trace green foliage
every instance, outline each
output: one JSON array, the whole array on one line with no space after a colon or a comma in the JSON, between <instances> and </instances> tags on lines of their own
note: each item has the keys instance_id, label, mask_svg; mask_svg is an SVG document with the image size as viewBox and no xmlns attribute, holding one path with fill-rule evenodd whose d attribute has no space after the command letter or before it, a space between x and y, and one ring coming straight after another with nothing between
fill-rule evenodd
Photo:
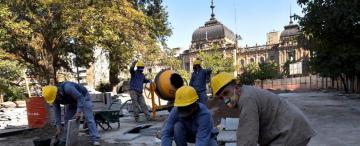
<instances>
[{"instance_id":1,"label":"green foliage","mask_svg":"<svg viewBox=\"0 0 360 146\"><path fill-rule=\"evenodd\" d=\"M112 91L112 87L110 83L101 83L95 88L97 91L104 92L111 92Z\"/></svg>"},{"instance_id":2,"label":"green foliage","mask_svg":"<svg viewBox=\"0 0 360 146\"><path fill-rule=\"evenodd\" d=\"M259 69L257 74L257 78L261 80L270 79L271 79L275 78L279 76L278 66L275 62L271 61L269 61L267 62L259 63Z\"/></svg>"},{"instance_id":3,"label":"green foliage","mask_svg":"<svg viewBox=\"0 0 360 146\"><path fill-rule=\"evenodd\" d=\"M167 37L171 35L172 33L169 22L167 21L168 19L168 14L165 10L164 6L162 6L162 0L132 0L132 2L135 8L142 11L145 15L150 17L150 18L147 24L149 29L151 33L151 37L156 39L160 41L164 46L166 46L165 42Z\"/></svg>"},{"instance_id":4,"label":"green foliage","mask_svg":"<svg viewBox=\"0 0 360 146\"><path fill-rule=\"evenodd\" d=\"M232 56L228 57L224 55L221 51L218 51L214 50L218 47L214 46L212 51L203 52L199 52L199 54L198 55L201 60L203 60L202 65L203 68L211 68L212 70L212 74L216 74L220 72L233 72L235 71L235 67L233 63L233 59Z\"/></svg>"},{"instance_id":5,"label":"green foliage","mask_svg":"<svg viewBox=\"0 0 360 146\"><path fill-rule=\"evenodd\" d=\"M359 77L360 73L360 49L360 34L359 36L360 28L360 2L357 0L298 0L298 2L301 6L305 14L304 17L298 17L303 30L309 40L311 48L314 54L313 58L311 60L311 69L322 76L329 77L342 77L346 92L347 90L347 85L344 81L345 78L354 78L355 76Z\"/></svg>"},{"instance_id":6,"label":"green foliage","mask_svg":"<svg viewBox=\"0 0 360 146\"><path fill-rule=\"evenodd\" d=\"M275 78L279 76L280 76L278 69L278 67L276 63L272 61L270 61L266 62L257 64L255 63L251 63L245 66L245 67L242 74L238 77L240 81L241 84L249 85L253 85L255 80L260 79L260 80L271 79Z\"/></svg>"},{"instance_id":7,"label":"green foliage","mask_svg":"<svg viewBox=\"0 0 360 146\"><path fill-rule=\"evenodd\" d=\"M291 62L292 61L288 60L283 64L282 68L283 68L282 74L283 76L288 77L290 74L290 66Z\"/></svg>"},{"instance_id":8,"label":"green foliage","mask_svg":"<svg viewBox=\"0 0 360 146\"><path fill-rule=\"evenodd\" d=\"M93 51L94 47L99 47L109 52L111 85L116 85L119 81L118 76L120 72L126 70L130 60L142 55L144 61L148 61L148 65L153 65L161 51L157 42L165 40L171 33L167 20L167 14L161 4L161 0L147 1L141 1L143 6L135 5L128 0L110 1L90 1L86 0L70 1L53 0L51 1L35 0L31 1L13 0L1 0L0 5L0 48L4 49L8 52L15 55L19 61L28 65L33 75L36 75L38 80L49 83L51 78L55 78L58 71L62 69L67 71L71 71L70 65L71 61L69 54L76 54L78 58L76 64L87 67L93 60ZM76 44L70 44L70 40L74 40Z\"/></svg>"},{"instance_id":9,"label":"green foliage","mask_svg":"<svg viewBox=\"0 0 360 146\"><path fill-rule=\"evenodd\" d=\"M165 67L175 71L176 72L186 80L189 81L190 77L190 75L187 71L182 68L182 63L181 59L177 56L176 51L180 48L175 48L169 49L171 48L166 48L164 51L164 57L162 57L161 64Z\"/></svg>"},{"instance_id":10,"label":"green foliage","mask_svg":"<svg viewBox=\"0 0 360 146\"><path fill-rule=\"evenodd\" d=\"M0 39L0 48L4 49L5 51L14 55L22 63L27 64L32 74L36 76L42 84L44 82L49 83L51 78L56 78L56 72L61 69L64 69L70 71L70 59L68 56L70 53L77 54L79 58L78 64L86 66L92 59L92 49L93 43L74 35L80 33L77 28L83 24L77 23L71 23L68 16L76 11L76 9L71 9L72 2L52 1L44 1L36 0L32 1L12 0L2 0L0 4L1 9L0 14L0 31L4 33ZM75 48L70 47L69 40L72 38L76 40Z\"/></svg>"},{"instance_id":11,"label":"green foliage","mask_svg":"<svg viewBox=\"0 0 360 146\"><path fill-rule=\"evenodd\" d=\"M260 70L258 64L254 63L249 63L251 64L247 64L244 68L243 73L239 76L238 77L238 78L240 82L240 84L249 85L253 85L255 80L259 78L257 77L259 70Z\"/></svg>"},{"instance_id":12,"label":"green foliage","mask_svg":"<svg viewBox=\"0 0 360 146\"><path fill-rule=\"evenodd\" d=\"M24 75L24 70L25 70L23 66L19 64L19 62L12 60L10 55L5 53L4 51L0 49L0 94L5 94L5 98L8 100L13 101L24 98L24 94L25 88L18 83L22 81L23 80L22 75Z\"/></svg>"}]
</instances>

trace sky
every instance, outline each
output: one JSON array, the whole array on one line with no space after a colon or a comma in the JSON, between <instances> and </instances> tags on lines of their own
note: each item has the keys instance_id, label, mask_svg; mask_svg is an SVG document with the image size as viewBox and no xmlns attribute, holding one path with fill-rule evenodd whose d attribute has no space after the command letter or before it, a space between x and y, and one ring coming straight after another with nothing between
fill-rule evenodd
<instances>
[{"instance_id":1,"label":"sky","mask_svg":"<svg viewBox=\"0 0 360 146\"><path fill-rule=\"evenodd\" d=\"M215 18L237 34L239 34L242 38L239 43L242 47L246 45L250 46L266 44L266 33L276 30L280 32L284 29L283 27L289 23L290 5L292 13L302 16L302 9L296 2L296 0L214 0L215 10L214 8ZM164 5L169 15L168 20L172 29L173 33L167 40L167 44L169 48L181 47L182 50L189 49L191 42L192 33L210 19L211 12L210 5L212 0L164 0Z\"/></svg>"}]
</instances>

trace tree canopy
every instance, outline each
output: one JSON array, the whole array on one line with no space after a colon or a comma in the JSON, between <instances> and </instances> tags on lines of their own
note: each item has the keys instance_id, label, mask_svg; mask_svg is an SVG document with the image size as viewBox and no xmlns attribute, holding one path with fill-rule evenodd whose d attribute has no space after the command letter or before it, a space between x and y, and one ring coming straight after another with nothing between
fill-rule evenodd
<instances>
[{"instance_id":1,"label":"tree canopy","mask_svg":"<svg viewBox=\"0 0 360 146\"><path fill-rule=\"evenodd\" d=\"M76 65L88 67L93 60L93 51L96 46L109 52L110 68L110 80L113 85L118 83L118 76L119 72L127 68L132 58L143 55L143 59L148 60L155 59L146 55L159 53L160 48L158 44L159 40L163 41L172 33L167 22L167 15L159 0L150 1L142 1L138 3L133 3L136 1L123 0L115 1L71 0L67 1L55 0L33 0L29 1L17 0L0 0L0 48L13 55L22 63L27 65L27 66L37 78L45 84L49 84L51 77L56 80L56 76L59 71L71 71L71 54L77 55Z\"/></svg>"},{"instance_id":2,"label":"tree canopy","mask_svg":"<svg viewBox=\"0 0 360 146\"><path fill-rule=\"evenodd\" d=\"M314 56L311 60L311 69L322 76L334 78L340 77L343 81L346 92L347 90L347 78L352 79L353 80L356 76L359 80L360 70L360 43L359 45L360 39L360 2L356 0L298 0L298 2L303 9L304 16L298 18L303 31L304 31L310 43L310 49L312 49Z\"/></svg>"}]
</instances>

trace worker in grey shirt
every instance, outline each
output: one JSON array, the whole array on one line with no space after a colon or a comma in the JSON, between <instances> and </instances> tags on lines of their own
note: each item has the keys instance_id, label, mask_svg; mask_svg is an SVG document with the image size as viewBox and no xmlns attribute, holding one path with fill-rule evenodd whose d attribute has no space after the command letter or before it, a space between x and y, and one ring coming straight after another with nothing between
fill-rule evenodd
<instances>
[{"instance_id":1,"label":"worker in grey shirt","mask_svg":"<svg viewBox=\"0 0 360 146\"><path fill-rule=\"evenodd\" d=\"M213 77L211 83L213 94L222 99L227 106L231 108L238 108L240 111L239 120L239 124L237 132L237 146L255 146L258 144L261 146L306 146L315 134L315 132L310 125L308 120L301 110L294 105L281 98L277 95L266 90L251 86L243 86L237 85L234 76L231 74L222 72Z\"/></svg>"}]
</instances>

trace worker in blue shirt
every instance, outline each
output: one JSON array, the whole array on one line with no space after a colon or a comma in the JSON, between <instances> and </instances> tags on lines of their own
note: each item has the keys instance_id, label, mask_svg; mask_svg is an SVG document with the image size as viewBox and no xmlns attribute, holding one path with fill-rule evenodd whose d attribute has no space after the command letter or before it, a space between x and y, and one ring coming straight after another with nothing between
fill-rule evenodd
<instances>
[{"instance_id":1,"label":"worker in blue shirt","mask_svg":"<svg viewBox=\"0 0 360 146\"><path fill-rule=\"evenodd\" d=\"M140 61L134 61L131 66L130 69L131 78L130 83L130 94L132 101L134 113L134 117L136 122L140 121L139 120L139 106L145 115L147 120L150 121L151 119L143 94L143 89L144 83L148 83L151 82L150 80L146 79L145 75L143 74L144 68L144 63ZM136 65L137 69L135 71L134 69L136 63Z\"/></svg>"},{"instance_id":2,"label":"worker in blue shirt","mask_svg":"<svg viewBox=\"0 0 360 146\"><path fill-rule=\"evenodd\" d=\"M93 145L100 145L99 140L99 136L96 125L94 119L92 108L92 101L90 96L86 88L79 84L72 82L63 82L55 86L46 86L42 88L42 92L43 96L47 103L52 104L54 109L55 115L55 120L57 129L56 133L56 137L59 137L60 141L59 145L65 145L66 140L67 126L68 120L75 119L79 120L82 113L84 116L88 126L91 139ZM61 128L61 109L60 104L65 105L65 111L64 116L65 128Z\"/></svg>"},{"instance_id":3,"label":"worker in blue shirt","mask_svg":"<svg viewBox=\"0 0 360 146\"><path fill-rule=\"evenodd\" d=\"M211 72L212 71L209 67L208 69L203 69L201 66L201 60L195 60L193 67L193 71L190 82L190 86L194 87L199 97L199 102L204 104L205 106L207 103L206 86L207 80L211 79L210 78Z\"/></svg>"},{"instance_id":4,"label":"worker in blue shirt","mask_svg":"<svg viewBox=\"0 0 360 146\"><path fill-rule=\"evenodd\" d=\"M175 98L174 107L171 111L169 116L161 132L161 146L171 146L173 139L177 146L187 146L187 143L195 143L195 146L216 146L217 144L215 139L217 131L214 127L212 117L206 106L201 103L197 103L198 96L194 88L189 86L183 86L176 91Z\"/></svg>"}]
</instances>

